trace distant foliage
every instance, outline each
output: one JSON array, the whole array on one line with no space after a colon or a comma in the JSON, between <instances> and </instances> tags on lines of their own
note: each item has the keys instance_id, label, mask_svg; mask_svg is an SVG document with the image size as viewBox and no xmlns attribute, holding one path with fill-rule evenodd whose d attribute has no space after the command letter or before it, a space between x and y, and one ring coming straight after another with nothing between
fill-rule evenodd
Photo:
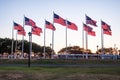
<instances>
[{"instance_id":1,"label":"distant foliage","mask_svg":"<svg viewBox=\"0 0 120 80\"><path fill-rule=\"evenodd\" d=\"M66 50L66 48L62 48L58 53L62 54L62 53L75 54L82 54L84 50L85 53L85 50L84 49L79 47L80 46L70 46L69 48L68 46ZM88 53L91 53L91 50L88 49L88 51L87 49ZM67 49L67 53L66 51Z\"/></svg>"},{"instance_id":2,"label":"distant foliage","mask_svg":"<svg viewBox=\"0 0 120 80\"><path fill-rule=\"evenodd\" d=\"M0 39L0 54L6 53L11 54L11 50L12 46L11 47L12 41L12 40L8 38L3 38L5 39L1 38ZM44 47L39 45L35 43L32 43L32 52L40 54L42 56L43 55L43 51ZM21 40L17 40L17 43L16 40L14 40L14 43L13 52L17 51L16 50L21 52L22 48L22 41ZM27 53L29 52L29 42L25 40L24 41L24 52ZM52 49L50 47L46 47L46 54L49 58L51 54L52 53ZM16 42L17 44L17 50L16 47ZM52 54L56 54L55 53L53 50L54 53Z\"/></svg>"}]
</instances>

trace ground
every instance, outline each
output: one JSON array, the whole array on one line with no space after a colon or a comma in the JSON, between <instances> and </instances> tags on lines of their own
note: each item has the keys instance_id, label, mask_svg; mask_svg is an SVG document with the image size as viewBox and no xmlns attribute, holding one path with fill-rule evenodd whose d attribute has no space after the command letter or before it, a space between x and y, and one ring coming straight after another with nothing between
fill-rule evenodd
<instances>
[{"instance_id":1,"label":"ground","mask_svg":"<svg viewBox=\"0 0 120 80\"><path fill-rule=\"evenodd\" d=\"M120 80L120 64L119 66L120 61L118 60L42 60L32 61L31 64L35 66L31 66L30 69L27 65L27 60L0 60L0 80ZM65 64L70 65L80 65L78 66L48 66L51 65L67 65ZM41 65L45 65L48 64L50 65L44 66L39 66ZM33 64L37 64L37 66L36 66ZM83 65L87 65L88 66L83 66ZM93 66L93 65L97 65L97 66ZM100 66L98 65L102 65L102 66ZM105 66L103 66L103 65L107 65ZM115 66L112 66L113 65Z\"/></svg>"},{"instance_id":2,"label":"ground","mask_svg":"<svg viewBox=\"0 0 120 80\"><path fill-rule=\"evenodd\" d=\"M20 72L10 72L6 73L4 72L0 72L0 80L120 80L120 76L118 75L103 74L78 74L80 73L74 74L75 73L71 74L70 74L66 76L65 77L63 73L63 76L57 76L59 75L55 76L55 74L45 74L37 73L31 74Z\"/></svg>"}]
</instances>

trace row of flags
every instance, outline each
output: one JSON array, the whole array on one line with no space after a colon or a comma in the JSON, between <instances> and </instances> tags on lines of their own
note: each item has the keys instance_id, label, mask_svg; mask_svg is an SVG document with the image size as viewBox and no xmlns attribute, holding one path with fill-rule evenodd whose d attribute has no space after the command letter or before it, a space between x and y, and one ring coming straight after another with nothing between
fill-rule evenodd
<instances>
[{"instance_id":1,"label":"row of flags","mask_svg":"<svg viewBox=\"0 0 120 80\"><path fill-rule=\"evenodd\" d=\"M68 20L63 18L57 14L55 13L53 13L53 23L49 22L50 21L45 20L45 28L49 29L53 31L52 34L53 32L52 37L52 49L55 50L53 49L54 43L54 32L56 29L54 25L54 23L56 23L66 27L66 52L67 50L67 29L69 29L77 31L78 29L77 25L74 23ZM35 22L31 19L25 16L24 17L24 24L22 27L20 24L19 24L15 22L13 22L14 31L15 30L17 30L17 34L22 35L24 36L22 37L26 36L26 32L24 28L24 25L32 26L31 27L31 33L35 35L40 36L41 33L43 33L42 28L38 27ZM84 23L83 24L83 36L84 34L84 30L86 33L86 51L88 46L87 35L96 36L96 32L93 30L95 29L90 26L98 27L97 25L97 21L92 19L93 18L88 17L90 16L85 15L86 22ZM104 35L102 34L111 35L112 35L112 33L110 25L109 25L105 22L101 20L101 24L102 36ZM44 38L44 55L45 53L45 37ZM103 44L103 40L100 42L102 42L102 46ZM22 54L23 52L24 48L23 50L22 48ZM84 45L84 42L83 40L83 44ZM24 42L24 41L23 42L22 44L25 45L23 44ZM45 36L45 32L44 35ZM24 39L23 37L23 41ZM83 48L85 47L83 46ZM101 47L103 48L103 46ZM83 38L84 40L84 37Z\"/></svg>"},{"instance_id":2,"label":"row of flags","mask_svg":"<svg viewBox=\"0 0 120 80\"><path fill-rule=\"evenodd\" d=\"M52 15L54 16L53 21L55 23L57 23L61 25L65 26L70 29L75 30L76 30L77 32L78 28L75 23L69 21L63 18L55 13ZM88 25L89 24L93 26L97 27L97 21L93 20L93 19L86 15L85 14L86 18L86 24L84 23L83 22L83 27L84 31L85 31L89 34L87 35L96 36L95 31L93 31L93 28ZM26 25L32 26L31 34L32 32L32 34L40 36L40 33L42 33L42 28L41 28L37 26L36 25L36 24L32 19L25 17L24 16L25 24ZM112 31L111 30L110 25L109 25L105 22L101 20L101 27L103 31L103 34L112 35ZM16 32L20 35L24 35L25 37L26 33L23 27L19 24L15 22L13 23L14 25L14 29L18 31ZM51 23L49 21L45 20L45 24L46 28L50 29L54 31L56 30L55 26Z\"/></svg>"},{"instance_id":3,"label":"row of flags","mask_svg":"<svg viewBox=\"0 0 120 80\"><path fill-rule=\"evenodd\" d=\"M88 24L93 25L91 26L97 27L97 23L96 25L97 21L93 20L93 19L86 15L86 24L84 24L83 22L84 31L85 31L89 34L87 35L96 36L95 31L93 31L93 28L87 25ZM110 35L112 35L111 29L110 25L109 25L105 22L101 20L101 28L103 32L103 34Z\"/></svg>"},{"instance_id":4,"label":"row of flags","mask_svg":"<svg viewBox=\"0 0 120 80\"><path fill-rule=\"evenodd\" d=\"M58 15L54 13L54 20L53 18L54 22L55 23L56 23L60 24L64 26L68 26L66 27L73 30L78 30L78 28L75 23L69 21L62 18ZM32 28L31 33L36 35L40 36L40 33L42 33L42 28L36 26L36 24L32 19L25 17L24 16L25 24L26 25L32 26ZM13 23L14 25L14 29L17 30L18 34L20 35L24 35L25 37L26 33L23 27L19 24L15 22ZM54 31L56 30L55 26L51 23L49 21L45 20L45 24L46 28L50 29Z\"/></svg>"}]
</instances>

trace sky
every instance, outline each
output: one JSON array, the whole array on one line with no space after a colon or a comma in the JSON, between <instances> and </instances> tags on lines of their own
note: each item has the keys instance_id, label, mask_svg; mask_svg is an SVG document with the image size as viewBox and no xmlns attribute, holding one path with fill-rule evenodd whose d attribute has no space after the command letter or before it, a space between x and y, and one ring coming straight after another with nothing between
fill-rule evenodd
<instances>
[{"instance_id":1,"label":"sky","mask_svg":"<svg viewBox=\"0 0 120 80\"><path fill-rule=\"evenodd\" d=\"M0 0L0 37L3 38L8 38L12 39L12 33L13 21L22 25L23 25L24 17L24 15L29 18L36 22L37 26L41 27L43 30L44 32L45 19L52 23L53 21L53 11L57 14L63 18L68 20L76 24L78 28L78 31L73 31L75 30L68 29L68 37L67 35L68 41L67 40L68 46L78 46L82 47L82 25L83 21L85 24L85 14L86 14L93 19L97 21L97 23L98 27L94 27L92 26L94 31L96 32L96 36L94 37L92 36L88 36L88 49L91 49L94 53L97 49L96 45L100 46L97 48L101 48L101 20L105 21L107 24L111 25L112 32L112 36L106 35L104 35L104 47L108 48L110 47L114 47L115 44L117 48L120 49L120 30L120 15L119 17L120 11L120 0ZM54 23L55 28L56 26L56 30L54 33L54 49L56 53L62 48L66 46L65 39L65 26L59 25L61 24ZM32 41L37 44L43 46L44 44L44 33L42 33L41 36L39 36L33 35ZM52 31L48 29L46 29L46 46L50 46L50 45L52 42ZM30 32L31 27L29 26L24 26L26 31L26 33ZM27 33L24 39L28 41L29 39L29 37ZM22 40L22 36L18 34L17 38L20 40ZM16 32L14 29L14 39L16 38Z\"/></svg>"}]
</instances>

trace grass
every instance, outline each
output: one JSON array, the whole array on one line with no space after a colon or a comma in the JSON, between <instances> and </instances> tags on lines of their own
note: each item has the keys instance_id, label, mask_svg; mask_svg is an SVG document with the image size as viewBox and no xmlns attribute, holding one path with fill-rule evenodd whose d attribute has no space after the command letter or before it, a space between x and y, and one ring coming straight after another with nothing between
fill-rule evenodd
<instances>
[{"instance_id":1,"label":"grass","mask_svg":"<svg viewBox=\"0 0 120 80\"><path fill-rule=\"evenodd\" d=\"M0 80L120 80L120 69L119 65L118 67L81 67L83 68L77 67L30 67L30 68L23 66L16 67L8 66L0 66ZM70 60L58 60L60 59L52 60L43 60L39 59L41 60L31 60L31 63L34 64L96 64L94 65L99 64L120 64L120 60L84 60L80 59ZM0 59L0 65L5 64L27 64L27 59L22 60L8 59Z\"/></svg>"},{"instance_id":2,"label":"grass","mask_svg":"<svg viewBox=\"0 0 120 80\"><path fill-rule=\"evenodd\" d=\"M114 80L119 80L120 78L120 67L104 68L83 68L75 67L77 68L68 67L70 68L66 67L33 67L29 68L25 67L0 67L0 80L67 80L65 79L72 80L90 80L89 77L91 77L91 80L105 80L105 79L110 80L110 79L112 80L114 77ZM86 75L86 79L85 77ZM96 79L95 78L96 76ZM99 78L101 79L98 79Z\"/></svg>"},{"instance_id":3,"label":"grass","mask_svg":"<svg viewBox=\"0 0 120 80\"><path fill-rule=\"evenodd\" d=\"M34 64L120 64L120 60L94 60L88 59L90 60L76 59L41 59L37 60L31 60L31 63ZM27 64L28 60L26 59L0 59L0 64Z\"/></svg>"}]
</instances>

